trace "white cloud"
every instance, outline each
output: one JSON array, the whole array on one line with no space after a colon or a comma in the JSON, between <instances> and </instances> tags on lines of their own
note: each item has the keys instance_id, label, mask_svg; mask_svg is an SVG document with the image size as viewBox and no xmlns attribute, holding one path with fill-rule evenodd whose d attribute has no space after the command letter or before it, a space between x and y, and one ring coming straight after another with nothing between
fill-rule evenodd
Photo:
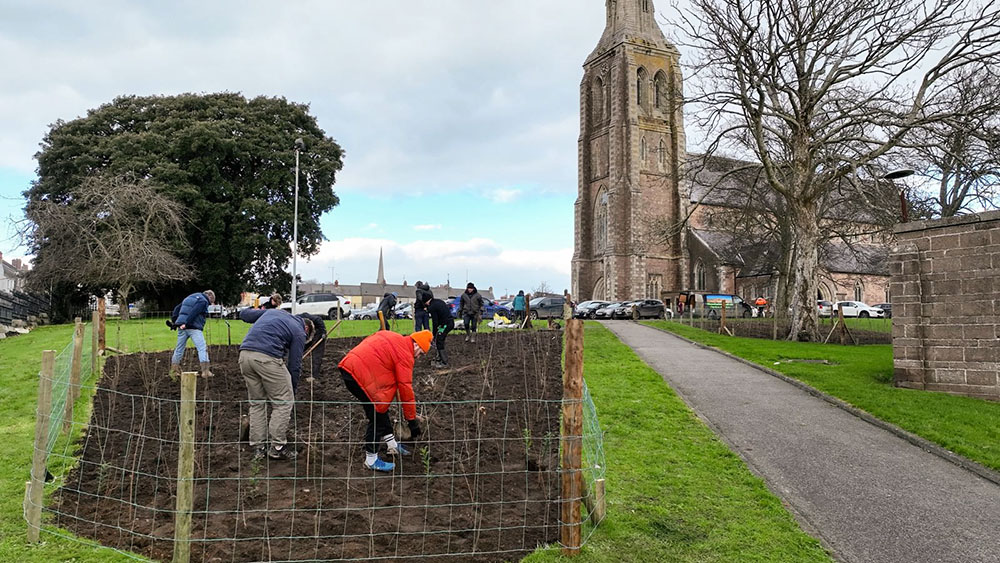
<instances>
[{"instance_id":1,"label":"white cloud","mask_svg":"<svg viewBox=\"0 0 1000 563\"><path fill-rule=\"evenodd\" d=\"M378 224L376 223L370 223L365 226L363 230L373 230L378 228Z\"/></svg>"},{"instance_id":2,"label":"white cloud","mask_svg":"<svg viewBox=\"0 0 1000 563\"><path fill-rule=\"evenodd\" d=\"M489 190L483 195L495 203L509 203L519 198L522 194L522 190L518 189L500 188Z\"/></svg>"},{"instance_id":3,"label":"white cloud","mask_svg":"<svg viewBox=\"0 0 1000 563\"><path fill-rule=\"evenodd\" d=\"M442 229L442 224L425 224L423 225L416 225L412 228L417 231L425 231L438 230Z\"/></svg>"},{"instance_id":4,"label":"white cloud","mask_svg":"<svg viewBox=\"0 0 1000 563\"><path fill-rule=\"evenodd\" d=\"M374 281L377 273L379 251L382 250L386 279L392 283L401 283L404 279L411 284L417 280L426 280L433 284L449 282L458 288L470 280L482 288L493 287L496 293L515 292L519 289L531 289L543 281L557 290L568 289L572 248L542 249L506 247L491 239L483 238L443 241L416 240L402 244L388 239L364 238L347 238L323 242L318 254L299 266L304 278L328 283L332 274L342 283L351 284Z\"/></svg>"}]
</instances>

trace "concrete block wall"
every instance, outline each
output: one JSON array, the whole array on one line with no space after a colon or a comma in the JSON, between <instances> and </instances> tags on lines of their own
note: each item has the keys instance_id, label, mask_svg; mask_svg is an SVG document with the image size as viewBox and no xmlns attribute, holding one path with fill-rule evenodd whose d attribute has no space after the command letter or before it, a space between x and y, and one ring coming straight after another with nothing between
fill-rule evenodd
<instances>
[{"instance_id":1,"label":"concrete block wall","mask_svg":"<svg viewBox=\"0 0 1000 563\"><path fill-rule=\"evenodd\" d=\"M890 253L890 291L893 310L894 383L901 387L932 390L991 399L1000 401L1000 384L997 373L1000 366L1000 279L1000 211L944 219L900 224L895 227L896 243Z\"/></svg>"}]
</instances>

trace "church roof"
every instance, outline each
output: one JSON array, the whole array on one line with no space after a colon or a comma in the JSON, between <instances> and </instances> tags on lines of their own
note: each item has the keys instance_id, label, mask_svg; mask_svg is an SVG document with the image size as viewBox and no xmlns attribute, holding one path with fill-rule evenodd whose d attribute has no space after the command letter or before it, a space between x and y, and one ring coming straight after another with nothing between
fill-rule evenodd
<instances>
[{"instance_id":1,"label":"church roof","mask_svg":"<svg viewBox=\"0 0 1000 563\"><path fill-rule=\"evenodd\" d=\"M724 207L735 209L751 208L771 212L781 212L781 197L768 185L760 163L720 156L692 155L687 164L688 170L687 174L691 202L701 205ZM886 209L865 203L851 187L845 185L845 189L832 190L821 205L821 211L824 218L862 224L884 224L892 222L896 208ZM884 188L894 194L894 188L888 182Z\"/></svg>"},{"instance_id":2,"label":"church roof","mask_svg":"<svg viewBox=\"0 0 1000 563\"><path fill-rule=\"evenodd\" d=\"M738 267L740 271L737 277L749 277L769 274L777 270L781 255L780 249L775 241L750 244L729 232L691 229L691 234L725 264ZM841 242L828 242L820 248L820 266L830 272L888 276L888 248L883 245L854 244L850 246Z\"/></svg>"}]
</instances>

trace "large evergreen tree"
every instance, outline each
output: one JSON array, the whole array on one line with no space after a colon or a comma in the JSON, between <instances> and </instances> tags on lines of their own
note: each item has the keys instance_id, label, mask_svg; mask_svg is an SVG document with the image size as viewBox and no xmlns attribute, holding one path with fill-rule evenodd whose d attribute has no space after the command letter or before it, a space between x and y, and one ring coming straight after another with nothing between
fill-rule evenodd
<instances>
[{"instance_id":1,"label":"large evergreen tree","mask_svg":"<svg viewBox=\"0 0 1000 563\"><path fill-rule=\"evenodd\" d=\"M130 175L149 180L161 193L183 205L190 220L184 232L188 247L180 257L194 273L193 281L180 285L138 289L168 301L185 292L214 288L222 303L234 303L242 289L290 288L290 275L284 270L290 260L293 227L295 140L302 137L306 149L300 153L299 222L299 253L306 256L316 253L322 237L318 218L339 203L333 189L336 174L342 167L343 150L318 125L306 106L278 98L258 97L249 100L236 92L204 95L187 94L175 96L120 97L76 120L55 123L42 142L42 150L37 154L39 178L26 193L28 210L36 201L67 202L76 185L95 175ZM43 240L35 240L30 251L40 258L60 250L48 247Z\"/></svg>"}]
</instances>

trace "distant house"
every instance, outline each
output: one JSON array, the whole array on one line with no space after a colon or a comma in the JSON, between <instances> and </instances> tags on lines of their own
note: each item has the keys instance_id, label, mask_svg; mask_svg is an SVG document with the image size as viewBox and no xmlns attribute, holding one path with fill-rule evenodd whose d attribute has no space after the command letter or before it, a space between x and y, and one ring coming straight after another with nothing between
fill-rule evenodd
<instances>
[{"instance_id":1,"label":"distant house","mask_svg":"<svg viewBox=\"0 0 1000 563\"><path fill-rule=\"evenodd\" d=\"M0 252L0 291L10 292L23 288L23 279L22 274L27 269L27 265L22 263L21 259L15 259L10 263L3 260L3 256Z\"/></svg>"}]
</instances>

